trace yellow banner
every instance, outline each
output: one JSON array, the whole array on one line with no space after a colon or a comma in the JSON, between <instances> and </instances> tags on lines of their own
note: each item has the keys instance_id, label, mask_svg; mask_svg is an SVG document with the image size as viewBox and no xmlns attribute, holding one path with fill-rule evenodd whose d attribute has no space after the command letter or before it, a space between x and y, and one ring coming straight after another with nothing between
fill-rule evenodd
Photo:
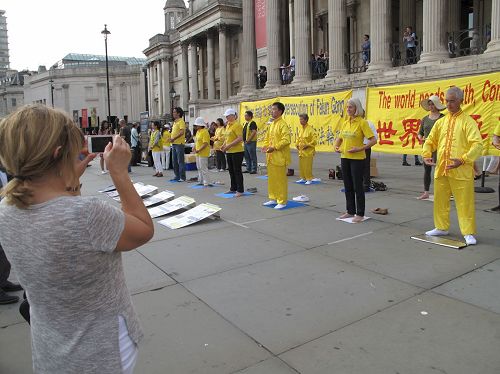
<instances>
[{"instance_id":1,"label":"yellow banner","mask_svg":"<svg viewBox=\"0 0 500 374\"><path fill-rule=\"evenodd\" d=\"M240 121L244 123L244 113L248 110L252 111L254 115L254 120L258 127L258 146L261 146L266 133L268 124L271 118L271 111L272 103L279 101L285 105L285 112L283 117L290 127L292 138L292 142L291 147L294 148L298 134L298 130L300 125L299 119L299 115L304 113L309 115L309 123L314 129L317 135L318 143L316 147L316 151L323 152L334 152L333 146L335 137L344 118L347 101L352 95L352 90L333 93L309 96L291 97L280 97L252 102L242 102L240 105Z\"/></svg>"},{"instance_id":2,"label":"yellow banner","mask_svg":"<svg viewBox=\"0 0 500 374\"><path fill-rule=\"evenodd\" d=\"M378 134L378 140L377 145L373 147L373 151L400 154L421 154L421 144L417 137L421 119L429 113L420 107L420 102L432 95L438 95L445 105L445 91L452 86L456 86L464 90L464 100L462 109L474 119L478 126L483 140L484 154L500 155L500 151L496 150L492 145L492 134L500 118L500 75L498 72L489 74L457 78L446 80L383 87L367 88L367 119L375 124Z\"/></svg>"}]
</instances>

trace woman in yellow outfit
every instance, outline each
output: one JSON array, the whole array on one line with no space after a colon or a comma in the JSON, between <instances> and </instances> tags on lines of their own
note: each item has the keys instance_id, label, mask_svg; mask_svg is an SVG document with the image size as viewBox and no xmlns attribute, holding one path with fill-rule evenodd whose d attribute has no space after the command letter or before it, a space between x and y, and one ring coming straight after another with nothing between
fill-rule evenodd
<instances>
[{"instance_id":1,"label":"woman in yellow outfit","mask_svg":"<svg viewBox=\"0 0 500 374\"><path fill-rule=\"evenodd\" d=\"M222 172L226 170L226 157L223 151L221 151L221 148L224 143L225 139L225 131L226 131L223 119L221 118L217 118L216 123L217 127L214 136L210 139L214 142L213 145L213 149L216 153L216 167L219 172Z\"/></svg>"},{"instance_id":2,"label":"woman in yellow outfit","mask_svg":"<svg viewBox=\"0 0 500 374\"><path fill-rule=\"evenodd\" d=\"M435 166L434 181L434 229L426 232L427 236L438 236L447 235L450 224L449 216L450 210L450 198L453 193L460 229L467 245L477 244L474 235L476 231L475 217L474 174L473 163L481 154L483 148L481 136L477 125L472 118L461 110L461 105L464 95L462 90L457 87L451 87L446 93L446 104L449 114L437 120L423 146L423 156L425 164ZM437 165L432 158L432 154L437 150Z\"/></svg>"},{"instance_id":3,"label":"woman in yellow outfit","mask_svg":"<svg viewBox=\"0 0 500 374\"><path fill-rule=\"evenodd\" d=\"M171 134L169 130L169 126L165 124L162 134L162 143L163 147L162 158L162 162L163 170L165 170L169 169L170 160L171 138Z\"/></svg>"},{"instance_id":4,"label":"woman in yellow outfit","mask_svg":"<svg viewBox=\"0 0 500 374\"><path fill-rule=\"evenodd\" d=\"M160 132L160 126L161 126L159 121L154 121L149 143L149 148L152 152L153 160L156 173L152 176L159 177L163 177L163 170L161 160L161 154L163 150L162 144L162 140Z\"/></svg>"},{"instance_id":5,"label":"woman in yellow outfit","mask_svg":"<svg viewBox=\"0 0 500 374\"><path fill-rule=\"evenodd\" d=\"M317 137L315 131L308 123L309 118L307 114L300 114L299 119L302 126L299 130L299 133L297 138L296 147L298 151L299 161L300 179L296 182L300 183L305 182L306 186L312 184L314 178L312 173L314 154L315 156L315 147L317 143Z\"/></svg>"},{"instance_id":6,"label":"woman in yellow outfit","mask_svg":"<svg viewBox=\"0 0 500 374\"><path fill-rule=\"evenodd\" d=\"M347 109L347 117L343 123L341 129L339 136L335 142L335 151L341 153L341 165L343 177L346 200L346 210L348 211L340 216L341 219L352 217L355 224L363 221L365 210L365 194L363 184L363 176L365 165L364 160L366 156L365 150L370 148L376 143L376 139L367 121L363 119L364 111L358 98L352 98L348 100ZM368 141L363 145L365 137Z\"/></svg>"},{"instance_id":7,"label":"woman in yellow outfit","mask_svg":"<svg viewBox=\"0 0 500 374\"><path fill-rule=\"evenodd\" d=\"M266 134L262 151L266 153L267 168L268 174L268 195L270 200L262 205L269 206L275 205L274 209L281 209L286 208L288 191L288 183L286 174L287 168L291 161L290 146L291 140L289 127L282 117L285 109L284 105L278 101L272 104L272 113L273 121L268 127Z\"/></svg>"}]
</instances>

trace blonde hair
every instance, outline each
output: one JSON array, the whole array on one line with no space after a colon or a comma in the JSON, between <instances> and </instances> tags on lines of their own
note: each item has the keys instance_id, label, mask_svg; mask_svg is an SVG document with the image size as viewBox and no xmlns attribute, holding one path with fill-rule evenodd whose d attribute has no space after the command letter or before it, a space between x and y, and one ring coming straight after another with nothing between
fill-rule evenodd
<instances>
[{"instance_id":1,"label":"blonde hair","mask_svg":"<svg viewBox=\"0 0 500 374\"><path fill-rule=\"evenodd\" d=\"M61 111L52 109L46 106L38 104L24 106L0 121L0 163L13 178L3 189L1 193L6 199L7 203L22 208L27 208L33 195L33 190L29 182L44 176L48 173L58 170L59 174L65 172L71 180L77 179L74 166L79 153L82 149L83 143L83 134L68 115ZM55 157L55 150L60 147L59 153Z\"/></svg>"},{"instance_id":2,"label":"blonde hair","mask_svg":"<svg viewBox=\"0 0 500 374\"><path fill-rule=\"evenodd\" d=\"M356 108L355 116L357 116L364 117L364 110L360 101L358 98L350 98L347 103L355 106Z\"/></svg>"}]
</instances>

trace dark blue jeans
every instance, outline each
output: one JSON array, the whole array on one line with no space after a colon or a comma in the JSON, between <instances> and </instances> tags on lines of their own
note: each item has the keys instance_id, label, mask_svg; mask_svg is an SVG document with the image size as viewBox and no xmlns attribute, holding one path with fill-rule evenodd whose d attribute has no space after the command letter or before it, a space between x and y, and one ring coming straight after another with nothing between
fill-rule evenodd
<instances>
[{"instance_id":1,"label":"dark blue jeans","mask_svg":"<svg viewBox=\"0 0 500 374\"><path fill-rule=\"evenodd\" d=\"M244 144L244 155L246 163L246 168L248 172L256 172L257 170L257 163L256 142L250 142Z\"/></svg>"},{"instance_id":2,"label":"dark blue jeans","mask_svg":"<svg viewBox=\"0 0 500 374\"><path fill-rule=\"evenodd\" d=\"M172 147L173 154L172 159L175 177L176 181L181 179L185 181L186 180L185 161L185 155L184 148L185 148L184 144L173 144Z\"/></svg>"}]
</instances>

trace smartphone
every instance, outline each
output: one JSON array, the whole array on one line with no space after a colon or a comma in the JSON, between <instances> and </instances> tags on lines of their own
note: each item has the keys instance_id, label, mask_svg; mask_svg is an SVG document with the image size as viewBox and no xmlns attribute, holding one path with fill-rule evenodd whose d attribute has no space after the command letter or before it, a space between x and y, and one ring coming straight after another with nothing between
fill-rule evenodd
<instances>
[{"instance_id":1,"label":"smartphone","mask_svg":"<svg viewBox=\"0 0 500 374\"><path fill-rule=\"evenodd\" d=\"M92 135L87 137L88 151L90 153L103 153L108 143L113 141L113 136L111 135Z\"/></svg>"}]
</instances>

